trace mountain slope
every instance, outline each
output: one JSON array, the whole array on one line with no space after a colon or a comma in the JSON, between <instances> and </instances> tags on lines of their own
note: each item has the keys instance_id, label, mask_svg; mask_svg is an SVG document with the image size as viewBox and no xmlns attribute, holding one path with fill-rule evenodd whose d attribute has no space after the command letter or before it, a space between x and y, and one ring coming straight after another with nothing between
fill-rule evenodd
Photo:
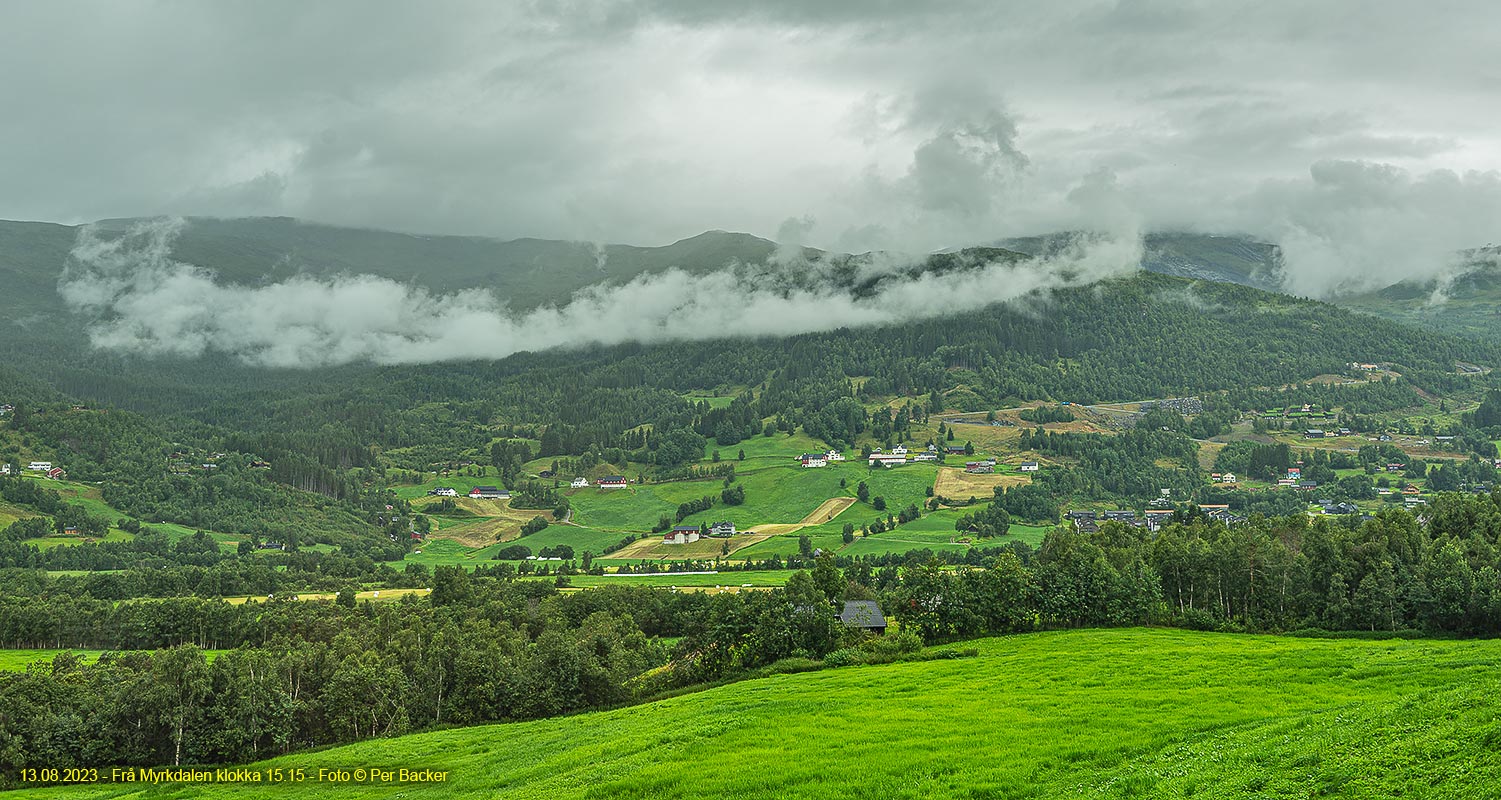
<instances>
[{"instance_id":1,"label":"mountain slope","mask_svg":"<svg viewBox=\"0 0 1501 800\"><path fill-rule=\"evenodd\" d=\"M1441 285L1436 281L1399 283L1377 291L1341 298L1338 302L1346 307L1398 321L1471 338L1501 340L1501 260L1497 260L1498 251L1488 251L1486 259L1473 262L1468 271Z\"/></svg>"},{"instance_id":2,"label":"mountain slope","mask_svg":"<svg viewBox=\"0 0 1501 800\"><path fill-rule=\"evenodd\" d=\"M1280 287L1280 252L1276 246L1246 237L1179 233L1153 233L1145 235L1142 268L1157 273L1200 280L1234 283L1272 291ZM1031 255L1045 255L1066 246L1071 238L1067 234L1003 239L999 245Z\"/></svg>"},{"instance_id":3,"label":"mountain slope","mask_svg":"<svg viewBox=\"0 0 1501 800\"><path fill-rule=\"evenodd\" d=\"M956 798L1180 796L1455 797L1501 780L1501 758L1493 748L1501 645L1493 641L1338 641L1137 629L1044 633L978 641L979 658L836 669L748 681L649 704L568 718L435 732L280 758L256 767L306 770L307 782L272 786L198 785L194 796L287 798L393 796L405 790L433 798L855 798ZM318 784L319 767L446 770L446 782L424 786ZM99 800L123 796L136 788L116 785L33 790L31 797Z\"/></svg>"}]
</instances>

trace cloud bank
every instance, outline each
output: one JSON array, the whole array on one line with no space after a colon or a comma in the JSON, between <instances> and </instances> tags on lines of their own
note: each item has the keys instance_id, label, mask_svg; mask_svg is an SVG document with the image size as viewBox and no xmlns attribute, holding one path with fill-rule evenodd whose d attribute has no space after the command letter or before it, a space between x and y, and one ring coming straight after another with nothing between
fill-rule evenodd
<instances>
[{"instance_id":1,"label":"cloud bank","mask_svg":"<svg viewBox=\"0 0 1501 800\"><path fill-rule=\"evenodd\" d=\"M848 252L882 250L918 253L1081 227L1080 207L1128 208L1146 230L1242 233L1284 246L1289 290L1324 297L1398 279L1441 279L1453 270L1453 251L1500 240L1501 104L1496 103L1501 8L1488 0L1411 4L1331 0L1061 0L1047 3L958 0L949 3L627 0L509 3L445 0L422 4L359 0L231 4L118 2L10 4L0 12L0 72L27 78L0 82L0 104L17 123L0 125L0 149L26 157L0 160L0 217L82 222L108 217L285 215L327 223L419 233L530 237L656 245L717 228L773 237L788 218L790 243ZM1115 199L1102 206L1090 195L1105 187Z\"/></svg>"},{"instance_id":2,"label":"cloud bank","mask_svg":"<svg viewBox=\"0 0 1501 800\"><path fill-rule=\"evenodd\" d=\"M83 228L59 288L68 306L92 319L88 329L94 347L149 356L229 355L251 365L304 368L360 362L403 364L502 358L517 352L635 342L649 343L740 337L777 336L888 324L967 311L1133 270L1141 258L1141 238L1132 232L1081 238L1073 248L1047 261L980 265L967 271L882 282L872 294L857 298L835 288L775 288L771 277L730 268L698 276L674 270L640 277L620 286L588 286L562 305L515 313L484 290L441 295L379 277L358 275L329 279L298 277L258 288L221 284L210 271L172 260L171 245L182 224L180 220L157 220L112 239Z\"/></svg>"}]
</instances>

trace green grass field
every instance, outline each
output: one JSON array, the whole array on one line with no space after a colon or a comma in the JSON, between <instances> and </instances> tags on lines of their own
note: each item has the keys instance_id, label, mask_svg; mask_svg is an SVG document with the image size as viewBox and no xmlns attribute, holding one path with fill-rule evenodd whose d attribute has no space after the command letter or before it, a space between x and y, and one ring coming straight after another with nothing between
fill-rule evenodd
<instances>
[{"instance_id":1,"label":"green grass field","mask_svg":"<svg viewBox=\"0 0 1501 800\"><path fill-rule=\"evenodd\" d=\"M998 798L1493 797L1501 784L1499 642L1322 640L1140 629L1043 633L978 641L979 658L836 669L748 681L641 706L543 721L448 730L279 758L256 766L307 769L314 778L300 785L83 786L24 791L26 797L95 799L131 797L284 798L725 798ZM374 766L446 770L447 782L422 786L316 783L318 768Z\"/></svg>"},{"instance_id":2,"label":"green grass field","mask_svg":"<svg viewBox=\"0 0 1501 800\"><path fill-rule=\"evenodd\" d=\"M0 649L0 671L9 671L24 672L30 664L40 661L50 662L57 654L69 651L54 649L39 650L31 649ZM74 650L70 651L83 656L86 662L95 662L103 651L93 650Z\"/></svg>"},{"instance_id":3,"label":"green grass field","mask_svg":"<svg viewBox=\"0 0 1501 800\"><path fill-rule=\"evenodd\" d=\"M603 586L647 586L663 588L672 587L713 587L718 586L741 587L747 585L754 587L783 587L793 573L786 571L770 571L748 570L744 571L724 571L710 575L607 575L603 576L587 575L569 576L570 585L575 588L589 588ZM555 579L550 576L536 579L550 581Z\"/></svg>"},{"instance_id":4,"label":"green grass field","mask_svg":"<svg viewBox=\"0 0 1501 800\"><path fill-rule=\"evenodd\" d=\"M30 649L0 649L0 672L11 671L25 671L30 664L40 661L50 663L55 656L64 652L72 652L82 656L86 662L93 663L106 651L94 650L47 649L42 650ZM223 651L219 650L205 650L207 658L211 660Z\"/></svg>"}]
</instances>

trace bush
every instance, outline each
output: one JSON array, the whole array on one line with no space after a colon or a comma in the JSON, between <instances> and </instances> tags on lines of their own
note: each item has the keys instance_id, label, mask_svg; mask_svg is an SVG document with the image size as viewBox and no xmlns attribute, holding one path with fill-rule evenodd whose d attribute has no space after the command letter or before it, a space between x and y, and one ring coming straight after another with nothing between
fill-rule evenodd
<instances>
[{"instance_id":1,"label":"bush","mask_svg":"<svg viewBox=\"0 0 1501 800\"><path fill-rule=\"evenodd\" d=\"M801 657L787 657L778 660L758 670L756 674L761 677L782 674L791 674L814 671L824 668L826 664L809 658Z\"/></svg>"},{"instance_id":2,"label":"bush","mask_svg":"<svg viewBox=\"0 0 1501 800\"><path fill-rule=\"evenodd\" d=\"M851 648L843 648L829 653L824 657L824 665L831 667L840 667L866 663L864 655L858 650Z\"/></svg>"},{"instance_id":3,"label":"bush","mask_svg":"<svg viewBox=\"0 0 1501 800\"><path fill-rule=\"evenodd\" d=\"M923 644L921 638L913 631L902 630L882 636L873 636L859 643L860 650L868 653L886 655L898 655L912 653L921 651Z\"/></svg>"},{"instance_id":4,"label":"bush","mask_svg":"<svg viewBox=\"0 0 1501 800\"><path fill-rule=\"evenodd\" d=\"M499 549L493 556L493 560L524 560L532 555L532 550L528 547L524 545L512 545Z\"/></svg>"}]
</instances>

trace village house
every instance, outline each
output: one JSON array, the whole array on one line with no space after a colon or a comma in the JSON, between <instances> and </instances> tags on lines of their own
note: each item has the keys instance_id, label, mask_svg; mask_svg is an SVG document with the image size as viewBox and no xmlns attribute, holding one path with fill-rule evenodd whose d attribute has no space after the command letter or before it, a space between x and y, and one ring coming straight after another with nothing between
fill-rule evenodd
<instances>
[{"instance_id":1,"label":"village house","mask_svg":"<svg viewBox=\"0 0 1501 800\"><path fill-rule=\"evenodd\" d=\"M824 455L827 462L844 461L845 457L841 451L831 449Z\"/></svg>"},{"instance_id":2,"label":"village house","mask_svg":"<svg viewBox=\"0 0 1501 800\"><path fill-rule=\"evenodd\" d=\"M899 444L892 449L892 453L896 455L900 455L904 456L908 454L908 449L903 445Z\"/></svg>"},{"instance_id":3,"label":"village house","mask_svg":"<svg viewBox=\"0 0 1501 800\"><path fill-rule=\"evenodd\" d=\"M439 487L431 491L435 496L446 497L455 497L459 494L456 489L449 487Z\"/></svg>"},{"instance_id":4,"label":"village house","mask_svg":"<svg viewBox=\"0 0 1501 800\"><path fill-rule=\"evenodd\" d=\"M1305 438L1312 439L1324 438L1326 434L1322 429L1307 429L1305 432Z\"/></svg>"},{"instance_id":5,"label":"village house","mask_svg":"<svg viewBox=\"0 0 1501 800\"><path fill-rule=\"evenodd\" d=\"M964 446L948 445L945 449L946 453L953 455L954 454L964 454L965 450Z\"/></svg>"},{"instance_id":6,"label":"village house","mask_svg":"<svg viewBox=\"0 0 1501 800\"><path fill-rule=\"evenodd\" d=\"M851 600L845 602L843 611L839 615L841 623L847 627L860 629L878 634L884 634L887 626L887 621L877 602L869 600Z\"/></svg>"},{"instance_id":7,"label":"village house","mask_svg":"<svg viewBox=\"0 0 1501 800\"><path fill-rule=\"evenodd\" d=\"M1039 472L1040 466L1038 462L1029 461L1021 463L1019 469L1023 472Z\"/></svg>"},{"instance_id":8,"label":"village house","mask_svg":"<svg viewBox=\"0 0 1501 800\"><path fill-rule=\"evenodd\" d=\"M577 477L571 481L570 486L575 489L582 488L586 488L590 485L586 477Z\"/></svg>"},{"instance_id":9,"label":"village house","mask_svg":"<svg viewBox=\"0 0 1501 800\"><path fill-rule=\"evenodd\" d=\"M51 462L34 461L29 463L27 470L41 472L46 472L52 468Z\"/></svg>"},{"instance_id":10,"label":"village house","mask_svg":"<svg viewBox=\"0 0 1501 800\"><path fill-rule=\"evenodd\" d=\"M471 489L468 496L473 499L507 499L511 496L509 492L492 486L476 486Z\"/></svg>"},{"instance_id":11,"label":"village house","mask_svg":"<svg viewBox=\"0 0 1501 800\"><path fill-rule=\"evenodd\" d=\"M710 535L716 537L733 537L736 533L736 528L734 522L724 521L712 523L710 530Z\"/></svg>"},{"instance_id":12,"label":"village house","mask_svg":"<svg viewBox=\"0 0 1501 800\"><path fill-rule=\"evenodd\" d=\"M624 488L628 484L627 479L623 476L607 476L599 480L598 487L603 489L608 488Z\"/></svg>"},{"instance_id":13,"label":"village house","mask_svg":"<svg viewBox=\"0 0 1501 800\"><path fill-rule=\"evenodd\" d=\"M1385 465L1385 471L1389 473L1400 473L1405 467L1405 463L1397 463L1393 462Z\"/></svg>"},{"instance_id":14,"label":"village house","mask_svg":"<svg viewBox=\"0 0 1501 800\"><path fill-rule=\"evenodd\" d=\"M50 468L46 473L46 477L55 480L61 479L64 475L64 470L59 467Z\"/></svg>"},{"instance_id":15,"label":"village house","mask_svg":"<svg viewBox=\"0 0 1501 800\"><path fill-rule=\"evenodd\" d=\"M678 545L696 542L700 539L701 530L698 526L686 525L679 525L674 527L664 535L663 544L669 544Z\"/></svg>"},{"instance_id":16,"label":"village house","mask_svg":"<svg viewBox=\"0 0 1501 800\"><path fill-rule=\"evenodd\" d=\"M0 464L0 475L7 475L7 476L11 474L11 466L9 463Z\"/></svg>"},{"instance_id":17,"label":"village house","mask_svg":"<svg viewBox=\"0 0 1501 800\"><path fill-rule=\"evenodd\" d=\"M827 459L825 455L821 454L809 454L805 453L798 456L804 468L818 468L827 466Z\"/></svg>"},{"instance_id":18,"label":"village house","mask_svg":"<svg viewBox=\"0 0 1501 800\"><path fill-rule=\"evenodd\" d=\"M1148 530L1155 531L1159 530L1161 526L1173 520L1175 511L1171 510L1147 509L1144 514Z\"/></svg>"},{"instance_id":19,"label":"village house","mask_svg":"<svg viewBox=\"0 0 1501 800\"><path fill-rule=\"evenodd\" d=\"M1126 510L1107 510L1100 513L1099 518L1104 521L1110 521L1131 522L1136 519L1136 515L1134 511Z\"/></svg>"},{"instance_id":20,"label":"village house","mask_svg":"<svg viewBox=\"0 0 1501 800\"><path fill-rule=\"evenodd\" d=\"M905 456L896 454L886 454L877 452L873 452L869 457L869 466L880 466L884 467L904 464L906 460Z\"/></svg>"},{"instance_id":21,"label":"village house","mask_svg":"<svg viewBox=\"0 0 1501 800\"><path fill-rule=\"evenodd\" d=\"M1205 506L1201 506L1208 518L1229 525L1238 524L1247 521L1244 516L1235 514L1229 509L1228 505L1220 504L1212 504Z\"/></svg>"},{"instance_id":22,"label":"village house","mask_svg":"<svg viewBox=\"0 0 1501 800\"><path fill-rule=\"evenodd\" d=\"M974 474L993 473L993 467L987 465L983 462L967 462L965 466L965 472Z\"/></svg>"},{"instance_id":23,"label":"village house","mask_svg":"<svg viewBox=\"0 0 1501 800\"><path fill-rule=\"evenodd\" d=\"M1075 529L1081 532L1086 532L1090 533L1097 532L1099 528L1096 512L1090 511L1069 511L1065 516L1066 520L1071 521Z\"/></svg>"}]
</instances>

